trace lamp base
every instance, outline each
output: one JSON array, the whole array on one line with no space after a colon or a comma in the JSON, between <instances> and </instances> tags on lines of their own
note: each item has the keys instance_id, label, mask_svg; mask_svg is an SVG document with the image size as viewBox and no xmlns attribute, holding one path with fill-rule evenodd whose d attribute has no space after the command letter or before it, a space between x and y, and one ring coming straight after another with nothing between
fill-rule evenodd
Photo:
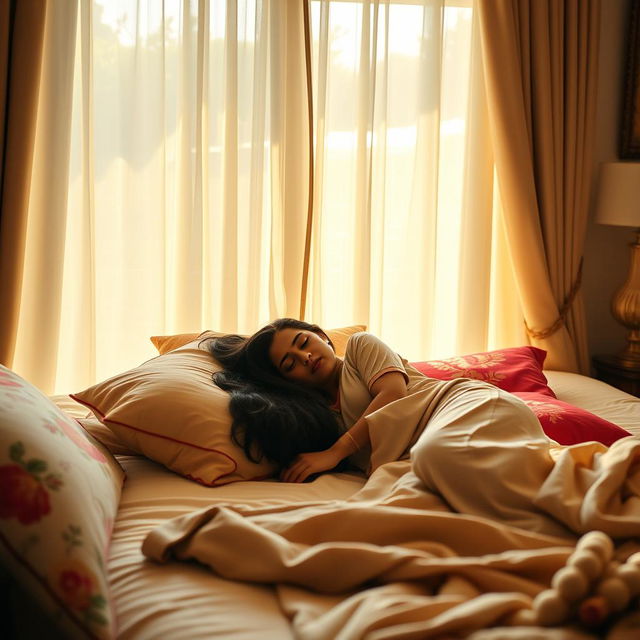
<instances>
[{"instance_id":1,"label":"lamp base","mask_svg":"<svg viewBox=\"0 0 640 640\"><path fill-rule=\"evenodd\" d=\"M621 367L635 369L640 368L640 228L636 233L635 242L631 243L631 256L629 273L626 281L614 296L611 306L612 315L624 326L629 330L627 337L627 347L615 357Z\"/></svg>"},{"instance_id":2,"label":"lamp base","mask_svg":"<svg viewBox=\"0 0 640 640\"><path fill-rule=\"evenodd\" d=\"M640 369L640 330L634 329L627 334L627 345L625 349L613 357L618 365L623 368L634 369Z\"/></svg>"}]
</instances>

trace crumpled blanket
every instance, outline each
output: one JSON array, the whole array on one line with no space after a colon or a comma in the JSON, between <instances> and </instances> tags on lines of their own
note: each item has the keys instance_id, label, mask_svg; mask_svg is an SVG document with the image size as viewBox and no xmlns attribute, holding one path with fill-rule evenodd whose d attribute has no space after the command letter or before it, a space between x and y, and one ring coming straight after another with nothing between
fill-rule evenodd
<instances>
[{"instance_id":1,"label":"crumpled blanket","mask_svg":"<svg viewBox=\"0 0 640 640\"><path fill-rule=\"evenodd\" d=\"M537 494L535 508L540 511L542 524L537 530L521 528L487 517L454 512L437 493L428 490L412 471L409 460L379 463L362 489L349 500L257 508L235 504L220 504L170 520L150 532L143 544L143 554L158 562L196 559L226 579L274 584L296 636L307 640L343 640L361 638L372 640L468 637L478 640L502 638L598 638L575 624L552 630L514 626L515 613L530 606L534 596L549 586L553 574L562 567L574 549L578 532L596 526L616 539L618 557L623 560L640 547L640 438L630 437L617 441L610 449L593 442L566 448L550 445L551 466ZM372 442L383 448L389 429L389 422L401 414L407 441L415 437L415 426L407 423L408 412L391 407L371 422ZM640 626L637 613L630 612L619 625ZM544 522L551 518L565 524L545 533ZM612 640L622 637L619 629L609 632Z\"/></svg>"}]
</instances>

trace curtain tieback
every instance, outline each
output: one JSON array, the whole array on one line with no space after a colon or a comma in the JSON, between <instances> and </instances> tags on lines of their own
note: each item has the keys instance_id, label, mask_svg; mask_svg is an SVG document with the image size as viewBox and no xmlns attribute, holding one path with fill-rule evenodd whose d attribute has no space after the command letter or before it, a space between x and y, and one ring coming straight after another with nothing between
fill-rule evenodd
<instances>
[{"instance_id":1,"label":"curtain tieback","mask_svg":"<svg viewBox=\"0 0 640 640\"><path fill-rule=\"evenodd\" d=\"M581 286L583 258L581 258L577 274L574 282L562 305L559 310L559 316L552 325L540 331L537 331L529 327L525 319L525 327L529 337L538 340L546 339L558 331L565 323L566 317L570 309Z\"/></svg>"}]
</instances>

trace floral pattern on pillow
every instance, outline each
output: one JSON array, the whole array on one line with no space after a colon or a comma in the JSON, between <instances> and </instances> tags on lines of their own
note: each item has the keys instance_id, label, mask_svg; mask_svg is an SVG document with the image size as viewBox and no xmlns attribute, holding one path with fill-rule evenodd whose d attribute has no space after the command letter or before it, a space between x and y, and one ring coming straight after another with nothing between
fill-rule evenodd
<instances>
[{"instance_id":1,"label":"floral pattern on pillow","mask_svg":"<svg viewBox=\"0 0 640 640\"><path fill-rule=\"evenodd\" d=\"M504 363L506 359L504 354L497 352L474 355L460 356L445 360L436 360L430 362L431 366L446 374L447 379L466 378L481 380L496 384L506 379L506 374L494 369Z\"/></svg>"},{"instance_id":2,"label":"floral pattern on pillow","mask_svg":"<svg viewBox=\"0 0 640 640\"><path fill-rule=\"evenodd\" d=\"M9 458L16 463L0 466L0 486L3 490L0 496L0 518L10 518L14 517L24 526L38 521L50 512L50 491L58 491L63 484L61 474L49 472L47 462L38 458L24 459L25 453L25 446L19 441L12 444L9 450Z\"/></svg>"},{"instance_id":3,"label":"floral pattern on pillow","mask_svg":"<svg viewBox=\"0 0 640 640\"><path fill-rule=\"evenodd\" d=\"M527 400L526 403L541 421L545 420L555 424L562 422L565 418L565 412L562 408L547 401Z\"/></svg>"},{"instance_id":4,"label":"floral pattern on pillow","mask_svg":"<svg viewBox=\"0 0 640 640\"><path fill-rule=\"evenodd\" d=\"M24 587L58 625L65 636L71 638L115 638L115 622L110 601L106 566L109 543L119 500L124 474L117 461L72 418L57 407L35 387L0 365L0 559L9 574Z\"/></svg>"},{"instance_id":5,"label":"floral pattern on pillow","mask_svg":"<svg viewBox=\"0 0 640 640\"><path fill-rule=\"evenodd\" d=\"M560 444L565 445L571 445L589 441L595 441L610 446L614 442L631 434L623 428L581 408L559 400L546 397L542 394L529 392L513 392L513 394L525 402L537 417L545 434Z\"/></svg>"},{"instance_id":6,"label":"floral pattern on pillow","mask_svg":"<svg viewBox=\"0 0 640 640\"><path fill-rule=\"evenodd\" d=\"M531 346L521 346L454 357L446 359L412 363L413 366L425 375L436 379L447 380L459 378L468 378L488 382L506 391L536 392L555 399L555 394L551 390L543 373L543 366L547 351Z\"/></svg>"}]
</instances>

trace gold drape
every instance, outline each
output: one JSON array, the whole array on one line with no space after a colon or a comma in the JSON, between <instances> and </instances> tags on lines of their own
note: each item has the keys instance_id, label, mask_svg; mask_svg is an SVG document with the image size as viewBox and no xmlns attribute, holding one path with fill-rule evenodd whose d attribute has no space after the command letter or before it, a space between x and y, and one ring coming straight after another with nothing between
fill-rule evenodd
<instances>
[{"instance_id":1,"label":"gold drape","mask_svg":"<svg viewBox=\"0 0 640 640\"><path fill-rule=\"evenodd\" d=\"M551 368L588 372L585 319L579 285L587 216L595 117L599 35L599 0L479 0L484 66L497 176L504 214L505 228L525 319L532 343L548 350L547 366Z\"/></svg>"},{"instance_id":2,"label":"gold drape","mask_svg":"<svg viewBox=\"0 0 640 640\"><path fill-rule=\"evenodd\" d=\"M0 310L0 362L8 366L12 364L16 338L24 258L27 215L30 182L43 45L46 8L46 0L0 2L0 147L2 151L0 158Z\"/></svg>"}]
</instances>

